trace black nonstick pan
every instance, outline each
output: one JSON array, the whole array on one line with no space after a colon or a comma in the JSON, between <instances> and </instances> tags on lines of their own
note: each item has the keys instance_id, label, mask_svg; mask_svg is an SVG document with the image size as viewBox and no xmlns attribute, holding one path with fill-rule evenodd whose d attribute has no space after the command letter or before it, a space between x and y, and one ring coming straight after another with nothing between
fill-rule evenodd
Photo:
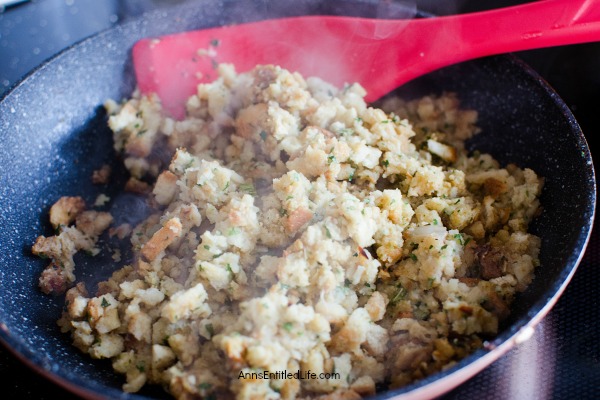
<instances>
[{"instance_id":1,"label":"black nonstick pan","mask_svg":"<svg viewBox=\"0 0 600 400\"><path fill-rule=\"evenodd\" d=\"M0 312L0 341L32 367L51 379L83 396L97 398L167 398L161 388L150 388L137 395L126 395L121 392L122 377L112 372L109 362L93 361L73 347L68 336L61 334L56 324L64 300L41 294L36 281L46 262L31 256L30 247L38 235L51 233L46 214L51 204L62 195L83 195L89 204L102 192L113 199L108 206L121 221L132 221L143 212L144 202L137 197L121 195L125 174L112 150L111 136L102 104L108 98L118 99L128 96L135 87L129 51L138 38L203 27L270 17L317 13L370 16L382 16L373 2L357 1L320 2L316 1L276 2L267 7L263 2L244 3L207 0L199 7L186 6L160 11L102 33L68 49L24 79L0 101ZM478 109L481 132L470 144L472 148L491 153L503 163L512 162L535 170L546 179L542 200L544 211L531 228L542 240L541 265L531 286L515 303L513 313L496 339L448 370L401 389L379 394L380 399L398 395L433 396L446 391L483 368L528 334L530 329L552 306L573 274L589 237L595 209L595 178L589 150L574 118L561 100L535 73L513 56L482 59L441 70L400 88L399 94L408 97L443 91L456 91L465 107ZM90 282L102 279L119 266L112 260L109 250L94 258L80 256L78 277ZM109 186L94 186L90 180L91 172L105 163L112 164L118 175Z\"/></svg>"}]
</instances>

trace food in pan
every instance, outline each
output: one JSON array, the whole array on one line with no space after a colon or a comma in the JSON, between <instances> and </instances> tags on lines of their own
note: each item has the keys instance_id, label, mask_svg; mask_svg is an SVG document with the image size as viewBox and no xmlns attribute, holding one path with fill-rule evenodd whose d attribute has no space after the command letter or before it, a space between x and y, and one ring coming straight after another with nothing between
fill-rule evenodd
<instances>
[{"instance_id":1,"label":"food in pan","mask_svg":"<svg viewBox=\"0 0 600 400\"><path fill-rule=\"evenodd\" d=\"M66 308L58 324L72 336L74 345L95 358L110 358L115 371L126 375L125 392L136 392L146 384L163 384L176 398L358 398L375 393L378 388L402 386L455 363L495 335L516 293L526 289L539 262L540 238L526 232L529 222L537 215L543 181L532 170L511 165L502 168L489 154L468 154L463 142L476 133L476 111L460 110L457 98L451 94L407 102L390 98L378 109L365 104L362 86L355 84L338 89L319 79L304 77L275 66L259 66L247 73L237 74L231 65L219 65L217 81L200 85L187 104L187 118L178 122L163 115L158 98L137 93L123 103L106 102L115 145L131 175L129 189L148 192L153 212L130 233L135 261L118 270L93 293L75 279L72 256L79 248L94 253L98 236L112 223L110 214L86 210L82 198L62 198L50 211L57 236L38 238L33 251L52 260L39 282L44 292L66 292Z\"/></svg>"}]
</instances>

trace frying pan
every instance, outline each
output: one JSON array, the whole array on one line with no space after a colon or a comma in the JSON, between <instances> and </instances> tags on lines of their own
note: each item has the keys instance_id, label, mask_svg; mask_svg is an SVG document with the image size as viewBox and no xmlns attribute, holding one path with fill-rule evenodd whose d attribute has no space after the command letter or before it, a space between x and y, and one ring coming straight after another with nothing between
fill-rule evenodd
<instances>
[{"instance_id":1,"label":"frying pan","mask_svg":"<svg viewBox=\"0 0 600 400\"><path fill-rule=\"evenodd\" d=\"M109 207L119 222L133 221L144 213L144 201L134 196L120 194L125 174L112 150L111 134L106 125L106 116L101 105L108 98L119 99L129 95L135 86L128 49L140 38L234 22L246 22L259 18L237 3L208 0L203 2L203 8L184 6L156 12L88 39L68 49L29 75L0 101L0 225L0 328L0 340L22 360L47 377L81 395L94 398L165 398L161 388L148 388L136 396L121 393L122 378L111 371L109 362L94 361L71 346L69 337L60 333L56 323L63 303L62 299L43 295L36 286L45 262L31 256L30 246L39 234L51 234L46 215L51 204L62 195L82 195L91 204L99 193L105 193L113 199ZM378 395L381 399L401 395L434 396L453 387L497 358L530 332L529 327L538 322L554 303L574 273L590 234L595 208L595 178L589 150L577 124L567 107L536 73L514 57L504 56L478 60L444 69L402 87L397 94L408 97L443 91L456 91L465 106L479 110L482 133L474 138L468 146L493 154L502 163L512 162L533 169L547 179L542 196L543 213L531 226L532 232L542 237L541 265L531 286L515 302L512 315L501 328L499 335L473 354L449 369L403 388ZM377 9L371 2L349 1L330 3L306 0L294 2L294 8L280 1L261 14L263 18L309 14L338 14L377 17ZM83 256L78 258L78 278L90 283L105 278L117 267L105 245L105 251L95 258ZM90 178L92 171L105 163L112 164L117 176L107 187L93 186Z\"/></svg>"}]
</instances>

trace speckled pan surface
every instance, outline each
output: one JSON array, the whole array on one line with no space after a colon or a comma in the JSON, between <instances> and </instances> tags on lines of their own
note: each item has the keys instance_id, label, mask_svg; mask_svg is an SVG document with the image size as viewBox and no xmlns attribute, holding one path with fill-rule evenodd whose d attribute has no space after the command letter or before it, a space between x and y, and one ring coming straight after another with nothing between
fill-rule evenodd
<instances>
[{"instance_id":1,"label":"speckled pan surface","mask_svg":"<svg viewBox=\"0 0 600 400\"><path fill-rule=\"evenodd\" d=\"M382 16L368 1L321 2L313 1L280 2L267 8L259 1L240 4L236 2L204 1L202 8L176 8L157 12L89 39L64 52L25 79L0 101L0 225L0 339L15 352L56 381L87 396L115 398L166 397L162 389L148 389L139 395L125 395L119 390L123 379L113 373L108 362L93 361L71 346L68 336L61 334L55 322L62 306L62 299L44 296L37 288L37 278L46 263L31 256L30 247L37 236L50 230L46 215L50 205L61 195L82 195L92 203L98 194L105 193L113 199L109 207L121 221L131 219L143 206L143 202L133 196L119 195L123 180L122 170L112 150L111 137L101 105L106 98L121 98L129 94L134 87L129 50L137 38L256 18L315 13ZM431 386L443 379L447 380L480 360L485 360L539 314L552 300L572 275L589 237L595 206L595 178L588 148L577 124L568 109L534 72L513 57L493 57L445 69L402 87L400 94L410 96L445 91L457 91L465 106L479 110L482 133L473 140L472 147L491 153L503 163L512 162L534 169L547 179L542 199L544 212L531 228L543 239L540 269L532 286L516 301L513 315L488 349L482 349L447 371L400 390L381 394L385 398ZM78 276L89 282L108 275L116 266L107 250L95 258L81 257ZM90 179L91 172L108 161L122 174L107 187L93 186Z\"/></svg>"}]
</instances>

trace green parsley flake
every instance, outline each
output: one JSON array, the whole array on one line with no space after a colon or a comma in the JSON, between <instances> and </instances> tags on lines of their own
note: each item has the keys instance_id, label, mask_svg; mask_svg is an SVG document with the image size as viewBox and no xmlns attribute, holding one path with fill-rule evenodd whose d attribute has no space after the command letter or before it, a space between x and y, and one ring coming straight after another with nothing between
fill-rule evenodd
<instances>
[{"instance_id":1,"label":"green parsley flake","mask_svg":"<svg viewBox=\"0 0 600 400\"><path fill-rule=\"evenodd\" d=\"M287 332L291 332L291 331L293 327L293 323L291 322L285 322L283 325L283 329L287 331Z\"/></svg>"},{"instance_id":2,"label":"green parsley flake","mask_svg":"<svg viewBox=\"0 0 600 400\"><path fill-rule=\"evenodd\" d=\"M465 244L462 234L458 233L453 235L454 239L455 239L462 245L464 245Z\"/></svg>"},{"instance_id":3,"label":"green parsley flake","mask_svg":"<svg viewBox=\"0 0 600 400\"><path fill-rule=\"evenodd\" d=\"M244 183L239 186L241 190L253 196L255 196L257 193L255 188L253 184L251 183Z\"/></svg>"},{"instance_id":4,"label":"green parsley flake","mask_svg":"<svg viewBox=\"0 0 600 400\"><path fill-rule=\"evenodd\" d=\"M434 281L435 283L435 278L431 277L429 278L428 279L428 288L432 288Z\"/></svg>"},{"instance_id":5,"label":"green parsley flake","mask_svg":"<svg viewBox=\"0 0 600 400\"><path fill-rule=\"evenodd\" d=\"M403 286L399 285L399 289L398 290L393 297L390 302L390 304L395 304L401 300L405 299L408 293L406 289Z\"/></svg>"},{"instance_id":6,"label":"green parsley flake","mask_svg":"<svg viewBox=\"0 0 600 400\"><path fill-rule=\"evenodd\" d=\"M105 308L111 305L106 299L107 298L102 297L102 300L101 305L104 309Z\"/></svg>"},{"instance_id":7,"label":"green parsley flake","mask_svg":"<svg viewBox=\"0 0 600 400\"><path fill-rule=\"evenodd\" d=\"M355 170L353 170L350 174L348 178L348 182L349 181L351 182L354 178Z\"/></svg>"},{"instance_id":8,"label":"green parsley flake","mask_svg":"<svg viewBox=\"0 0 600 400\"><path fill-rule=\"evenodd\" d=\"M213 325L210 323L209 323L205 325L205 327L207 331L210 335L211 337L215 334Z\"/></svg>"}]
</instances>

